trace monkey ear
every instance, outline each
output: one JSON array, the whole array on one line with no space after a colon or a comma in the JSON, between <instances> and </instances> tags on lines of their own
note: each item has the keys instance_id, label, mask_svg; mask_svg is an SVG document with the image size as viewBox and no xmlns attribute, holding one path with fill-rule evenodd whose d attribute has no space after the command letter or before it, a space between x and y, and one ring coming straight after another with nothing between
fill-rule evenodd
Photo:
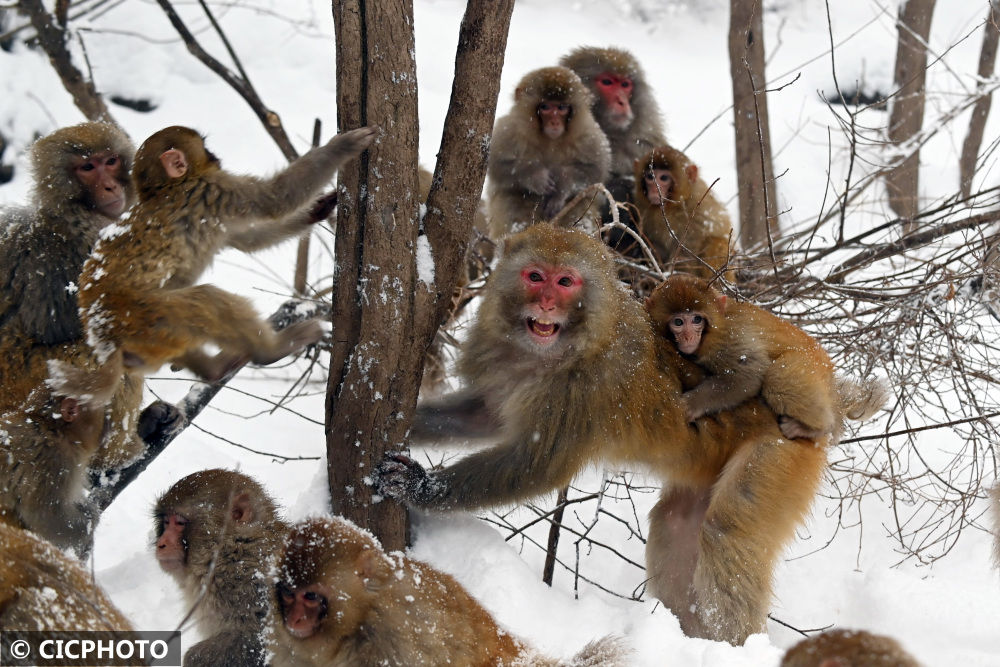
<instances>
[{"instance_id":1,"label":"monkey ear","mask_svg":"<svg viewBox=\"0 0 1000 667\"><path fill-rule=\"evenodd\" d=\"M522 87L515 88L514 97L515 102L519 102L525 93L525 89Z\"/></svg>"},{"instance_id":2,"label":"monkey ear","mask_svg":"<svg viewBox=\"0 0 1000 667\"><path fill-rule=\"evenodd\" d=\"M725 312L727 300L727 295L722 294L717 297L717 303L720 311L723 315Z\"/></svg>"},{"instance_id":3,"label":"monkey ear","mask_svg":"<svg viewBox=\"0 0 1000 667\"><path fill-rule=\"evenodd\" d=\"M685 172L689 181L693 183L698 177L698 166L694 164L690 164L685 168Z\"/></svg>"},{"instance_id":4,"label":"monkey ear","mask_svg":"<svg viewBox=\"0 0 1000 667\"><path fill-rule=\"evenodd\" d=\"M386 571L384 559L377 549L366 548L358 556L356 562L356 571L365 583L365 587L369 590L376 590L381 587L386 575Z\"/></svg>"},{"instance_id":5,"label":"monkey ear","mask_svg":"<svg viewBox=\"0 0 1000 667\"><path fill-rule=\"evenodd\" d=\"M234 522L246 524L254 520L254 513L250 495L248 492L243 492L236 495L233 499L230 510L230 516Z\"/></svg>"},{"instance_id":6,"label":"monkey ear","mask_svg":"<svg viewBox=\"0 0 1000 667\"><path fill-rule=\"evenodd\" d=\"M169 178L179 178L185 175L188 169L188 163L185 154L180 149L169 149L160 155L160 160L166 173Z\"/></svg>"},{"instance_id":7,"label":"monkey ear","mask_svg":"<svg viewBox=\"0 0 1000 667\"><path fill-rule=\"evenodd\" d=\"M64 397L60 403L60 415L63 420L68 423L72 423L79 417L80 413L79 403L75 398L69 397Z\"/></svg>"}]
</instances>

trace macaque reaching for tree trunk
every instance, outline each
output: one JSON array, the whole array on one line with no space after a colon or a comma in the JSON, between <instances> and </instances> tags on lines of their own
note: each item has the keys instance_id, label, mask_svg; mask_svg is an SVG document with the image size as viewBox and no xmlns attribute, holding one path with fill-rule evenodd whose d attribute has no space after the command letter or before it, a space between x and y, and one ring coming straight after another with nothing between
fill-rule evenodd
<instances>
[{"instance_id":1,"label":"macaque reaching for tree trunk","mask_svg":"<svg viewBox=\"0 0 1000 667\"><path fill-rule=\"evenodd\" d=\"M100 446L106 425L105 407L112 397L121 380L123 370L120 365L107 364L93 371L58 360L49 360L49 379L30 393L20 408L0 415L0 516L37 533L61 548L73 547L79 555L88 551L99 513L84 496L88 466Z\"/></svg>"},{"instance_id":2,"label":"macaque reaching for tree trunk","mask_svg":"<svg viewBox=\"0 0 1000 667\"><path fill-rule=\"evenodd\" d=\"M727 266L731 252L731 222L725 207L715 198L699 175L698 167L677 149L664 145L652 150L634 163L635 200L642 233L651 243L660 265L710 279ZM727 278L732 280L732 271L726 271Z\"/></svg>"},{"instance_id":3,"label":"macaque reaching for tree trunk","mask_svg":"<svg viewBox=\"0 0 1000 667\"><path fill-rule=\"evenodd\" d=\"M590 112L591 95L573 71L562 67L548 67L528 73L519 83L514 94L515 104L509 113L497 121L491 142L488 169L487 215L492 238L497 239L537 222L552 220L576 194L591 184L603 182L607 177L610 155L609 143ZM562 217L570 225L582 220L593 222L598 211L593 199L585 199Z\"/></svg>"},{"instance_id":4,"label":"macaque reaching for tree trunk","mask_svg":"<svg viewBox=\"0 0 1000 667\"><path fill-rule=\"evenodd\" d=\"M271 609L272 589L269 573L273 567L272 560L288 527L280 519L274 502L260 484L248 476L233 471L212 469L194 473L180 480L158 499L154 512L156 557L162 569L176 580L194 614L200 632L206 638L190 647L184 657L184 667L263 667L265 660L261 634Z\"/></svg>"},{"instance_id":5,"label":"macaque reaching for tree trunk","mask_svg":"<svg viewBox=\"0 0 1000 667\"><path fill-rule=\"evenodd\" d=\"M478 451L441 470L428 472L405 456L390 457L374 475L378 492L415 506L441 510L492 507L529 498L563 487L588 463L648 469L669 484L651 515L647 561L649 589L677 615L686 634L738 643L765 627L775 563L807 512L826 466L826 449L784 439L773 412L758 399L690 425L682 408L681 373L699 371L671 345L655 336L641 305L624 292L616 279L612 253L597 240L582 233L540 224L507 239L502 257L491 276L457 365L466 387L453 394L419 404L410 435L417 441L492 437L499 445ZM841 397L844 405L853 411L871 395Z\"/></svg>"},{"instance_id":6,"label":"macaque reaching for tree trunk","mask_svg":"<svg viewBox=\"0 0 1000 667\"><path fill-rule=\"evenodd\" d=\"M286 539L278 570L277 602L272 619L271 647L274 667L318 667L328 665L363 667L374 665L460 665L470 667L513 665L595 667L627 664L628 652L614 636L592 642L568 663L547 659L499 627L490 614L452 576L397 553L387 555L373 537L342 518L309 520L293 526Z\"/></svg>"},{"instance_id":7,"label":"macaque reaching for tree trunk","mask_svg":"<svg viewBox=\"0 0 1000 667\"><path fill-rule=\"evenodd\" d=\"M0 521L0 632L25 631L133 631L130 622L112 603L80 564L51 544L28 532Z\"/></svg>"},{"instance_id":8,"label":"macaque reaching for tree trunk","mask_svg":"<svg viewBox=\"0 0 1000 667\"><path fill-rule=\"evenodd\" d=\"M675 345L680 353L706 371L707 375L698 385L684 393L686 415L689 421L734 407L758 394L777 416L780 428L786 438L818 440L828 435L839 437L844 415L838 404L838 391L832 361L815 339L794 325L752 304L728 301L726 296L711 288L707 281L685 274L674 274L654 289L645 302L655 331Z\"/></svg>"},{"instance_id":9,"label":"macaque reaching for tree trunk","mask_svg":"<svg viewBox=\"0 0 1000 667\"><path fill-rule=\"evenodd\" d=\"M234 175L222 170L218 159L206 149L202 137L189 128L174 126L155 133L137 150L135 175L139 201L126 223L107 230L84 266L81 278L80 307L90 343L102 360L121 353L124 366L139 374L154 371L167 361L187 368L204 379L215 381L243 362L269 364L321 338L322 330L318 320L297 323L277 333L260 318L248 300L210 285L194 285L219 250L227 246L246 251L258 250L305 231L328 211L317 197L339 168L370 144L376 131L366 127L342 133L320 148L315 148L269 179ZM222 351L210 356L201 347L214 342Z\"/></svg>"},{"instance_id":10,"label":"macaque reaching for tree trunk","mask_svg":"<svg viewBox=\"0 0 1000 667\"><path fill-rule=\"evenodd\" d=\"M660 110L642 69L634 55L621 48L579 47L561 58L559 64L574 71L593 94L592 112L610 144L611 156L610 168L606 184L611 195L618 203L632 203L634 189L633 166L635 161L652 149L666 143ZM638 257L632 237L614 228L605 236L610 246ZM619 209L620 221L636 230L636 225L626 210ZM611 219L610 210L601 215L605 222Z\"/></svg>"},{"instance_id":11,"label":"macaque reaching for tree trunk","mask_svg":"<svg viewBox=\"0 0 1000 667\"><path fill-rule=\"evenodd\" d=\"M920 667L919 663L894 639L862 630L835 629L827 631L800 641L785 654L779 667Z\"/></svg>"}]
</instances>

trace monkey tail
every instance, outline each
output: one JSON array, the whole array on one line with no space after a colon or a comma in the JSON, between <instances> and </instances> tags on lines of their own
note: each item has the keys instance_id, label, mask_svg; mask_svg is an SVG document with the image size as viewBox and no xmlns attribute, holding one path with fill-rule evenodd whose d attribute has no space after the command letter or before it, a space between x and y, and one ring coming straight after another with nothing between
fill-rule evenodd
<instances>
[{"instance_id":1,"label":"monkey tail","mask_svg":"<svg viewBox=\"0 0 1000 667\"><path fill-rule=\"evenodd\" d=\"M845 418L856 421L863 421L869 419L886 404L889 396L888 386L883 380L876 378L868 378L864 380L858 380L852 377L838 374L835 381L841 415Z\"/></svg>"},{"instance_id":2,"label":"monkey tail","mask_svg":"<svg viewBox=\"0 0 1000 667\"><path fill-rule=\"evenodd\" d=\"M52 359L47 361L48 377L45 381L53 395L75 399L82 405L100 407L108 404L122 379L124 369L122 351L118 350L110 356L104 364L94 368L91 363L77 364L62 360Z\"/></svg>"},{"instance_id":3,"label":"monkey tail","mask_svg":"<svg viewBox=\"0 0 1000 667\"><path fill-rule=\"evenodd\" d=\"M577 653L570 661L563 663L563 667L624 667L631 663L632 650L621 636L613 635L608 635L600 639L592 641Z\"/></svg>"}]
</instances>

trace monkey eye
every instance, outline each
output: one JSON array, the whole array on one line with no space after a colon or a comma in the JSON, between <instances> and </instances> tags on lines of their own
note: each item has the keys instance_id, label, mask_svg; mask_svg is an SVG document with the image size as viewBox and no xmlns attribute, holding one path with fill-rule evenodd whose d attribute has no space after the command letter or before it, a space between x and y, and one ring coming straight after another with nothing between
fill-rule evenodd
<instances>
[{"instance_id":1,"label":"monkey eye","mask_svg":"<svg viewBox=\"0 0 1000 667\"><path fill-rule=\"evenodd\" d=\"M558 280L558 284L564 287L568 287L572 286L573 282L572 278L568 276L563 276Z\"/></svg>"},{"instance_id":2,"label":"monkey eye","mask_svg":"<svg viewBox=\"0 0 1000 667\"><path fill-rule=\"evenodd\" d=\"M280 598L283 603L287 604L291 604L294 600L294 595L288 586L282 582L279 582L277 586L277 591Z\"/></svg>"},{"instance_id":3,"label":"monkey eye","mask_svg":"<svg viewBox=\"0 0 1000 667\"><path fill-rule=\"evenodd\" d=\"M94 165L88 161L83 164L79 167L82 171L90 171L95 169Z\"/></svg>"},{"instance_id":4,"label":"monkey eye","mask_svg":"<svg viewBox=\"0 0 1000 667\"><path fill-rule=\"evenodd\" d=\"M551 106L547 103L546 102L542 102L539 106L538 108L541 110L546 111L550 110Z\"/></svg>"},{"instance_id":5,"label":"monkey eye","mask_svg":"<svg viewBox=\"0 0 1000 667\"><path fill-rule=\"evenodd\" d=\"M669 182L670 178L669 174L664 174L659 177L659 181L665 182Z\"/></svg>"},{"instance_id":6,"label":"monkey eye","mask_svg":"<svg viewBox=\"0 0 1000 667\"><path fill-rule=\"evenodd\" d=\"M684 322L682 318L678 317L673 319L672 324L677 327L680 327L684 325Z\"/></svg>"},{"instance_id":7,"label":"monkey eye","mask_svg":"<svg viewBox=\"0 0 1000 667\"><path fill-rule=\"evenodd\" d=\"M632 83L630 79L624 79L621 83L622 87L627 89L627 88L631 87Z\"/></svg>"},{"instance_id":8,"label":"monkey eye","mask_svg":"<svg viewBox=\"0 0 1000 667\"><path fill-rule=\"evenodd\" d=\"M544 278L540 273L536 271L530 272L528 277L531 282L543 282Z\"/></svg>"},{"instance_id":9,"label":"monkey eye","mask_svg":"<svg viewBox=\"0 0 1000 667\"><path fill-rule=\"evenodd\" d=\"M694 315L692 318L692 322L695 324L700 324L704 322L705 321L703 316L699 315Z\"/></svg>"},{"instance_id":10,"label":"monkey eye","mask_svg":"<svg viewBox=\"0 0 1000 667\"><path fill-rule=\"evenodd\" d=\"M115 165L118 161L118 156L112 156L106 160L105 164L109 166L111 166Z\"/></svg>"},{"instance_id":11,"label":"monkey eye","mask_svg":"<svg viewBox=\"0 0 1000 667\"><path fill-rule=\"evenodd\" d=\"M569 109L569 105L562 103L558 105L558 110L561 111L566 111Z\"/></svg>"},{"instance_id":12,"label":"monkey eye","mask_svg":"<svg viewBox=\"0 0 1000 667\"><path fill-rule=\"evenodd\" d=\"M609 78L605 78L601 79L600 83L605 86L609 86L613 85L613 81Z\"/></svg>"}]
</instances>

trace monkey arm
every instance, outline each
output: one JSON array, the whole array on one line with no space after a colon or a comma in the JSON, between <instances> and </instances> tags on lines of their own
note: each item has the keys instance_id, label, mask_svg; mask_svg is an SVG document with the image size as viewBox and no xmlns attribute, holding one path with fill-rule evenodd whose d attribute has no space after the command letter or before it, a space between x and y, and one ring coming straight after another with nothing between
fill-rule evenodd
<instances>
[{"instance_id":1,"label":"monkey arm","mask_svg":"<svg viewBox=\"0 0 1000 667\"><path fill-rule=\"evenodd\" d=\"M687 407L688 418L692 419L733 407L760 393L767 368L771 362L767 356L748 347L734 349L712 364L712 374L707 377L693 389L684 393L685 402Z\"/></svg>"},{"instance_id":2,"label":"monkey arm","mask_svg":"<svg viewBox=\"0 0 1000 667\"><path fill-rule=\"evenodd\" d=\"M380 494L396 498L413 506L431 509L471 509L509 504L565 486L588 460L574 451L562 451L557 440L546 446L530 437L509 441L501 445L476 452L445 468L429 472L407 457L398 455L389 457L377 470L375 485Z\"/></svg>"},{"instance_id":3,"label":"monkey arm","mask_svg":"<svg viewBox=\"0 0 1000 667\"><path fill-rule=\"evenodd\" d=\"M410 434L413 440L419 442L438 441L444 439L479 439L494 436L499 432L500 424L488 408L482 395L469 390L465 390L420 403L417 408Z\"/></svg>"}]
</instances>

